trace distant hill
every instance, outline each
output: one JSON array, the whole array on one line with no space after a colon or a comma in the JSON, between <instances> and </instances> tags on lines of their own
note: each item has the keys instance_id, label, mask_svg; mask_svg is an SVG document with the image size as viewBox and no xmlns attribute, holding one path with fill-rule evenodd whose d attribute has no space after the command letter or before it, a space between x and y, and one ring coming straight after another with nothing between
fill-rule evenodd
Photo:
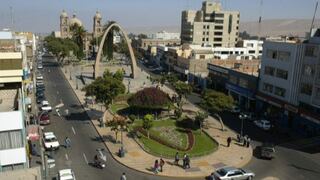
<instances>
[{"instance_id":1,"label":"distant hill","mask_svg":"<svg viewBox=\"0 0 320 180\"><path fill-rule=\"evenodd\" d=\"M292 35L296 36L303 37L305 36L305 32L308 32L310 29L311 20L307 19L271 19L269 20L263 20L261 24L261 36L267 36L288 35ZM146 27L142 26L138 27L126 27L127 33L131 32L136 34L139 33L143 33L148 34L158 32L164 30L168 32L180 32L180 25L176 25L178 26L150 26ZM250 34L253 35L257 35L258 33L258 22L240 22L240 30L241 32L245 30L246 31ZM315 20L315 27L320 27L320 19L316 19L318 20Z\"/></svg>"},{"instance_id":2,"label":"distant hill","mask_svg":"<svg viewBox=\"0 0 320 180\"><path fill-rule=\"evenodd\" d=\"M288 35L292 35L301 37L305 37L305 33L310 31L311 21L312 20L306 19L284 19L274 20L270 19L272 20L263 20L261 24L261 30L260 35L263 36L267 36ZM253 35L257 35L259 27L258 26L258 22L244 22L240 23L240 31L246 31L250 34ZM318 18L316 21L315 19L315 27L320 27L320 23Z\"/></svg>"}]
</instances>

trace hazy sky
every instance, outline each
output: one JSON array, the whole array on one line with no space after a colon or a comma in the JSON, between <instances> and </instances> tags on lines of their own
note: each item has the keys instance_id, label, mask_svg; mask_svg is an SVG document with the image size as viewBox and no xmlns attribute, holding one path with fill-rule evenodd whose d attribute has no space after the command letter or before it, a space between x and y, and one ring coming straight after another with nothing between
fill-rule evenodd
<instances>
[{"instance_id":1,"label":"hazy sky","mask_svg":"<svg viewBox=\"0 0 320 180\"><path fill-rule=\"evenodd\" d=\"M10 13L10 5L13 9L16 30L39 32L50 32L59 28L59 15L64 8L70 17L75 12L85 25L86 29L92 31L92 17L98 9L102 14L104 22L108 20L115 20L125 27L156 26L180 26L180 18L182 10L191 9L195 10L200 9L203 0L1 0L0 11L0 29L11 26ZM263 4L261 11L264 19L285 19L290 18L307 19L311 19L313 13L316 0L263 0ZM221 0L224 9L231 10L236 10L240 11L241 17L240 21L257 21L260 14L260 0Z\"/></svg>"}]
</instances>

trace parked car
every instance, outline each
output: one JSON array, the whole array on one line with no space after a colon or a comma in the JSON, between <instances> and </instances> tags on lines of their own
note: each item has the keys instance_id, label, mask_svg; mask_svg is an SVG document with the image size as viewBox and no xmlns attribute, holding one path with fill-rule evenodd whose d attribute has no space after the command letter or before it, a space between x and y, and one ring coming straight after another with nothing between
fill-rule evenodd
<instances>
[{"instance_id":1,"label":"parked car","mask_svg":"<svg viewBox=\"0 0 320 180\"><path fill-rule=\"evenodd\" d=\"M36 94L37 99L39 97L44 97L44 92L42 91L37 91Z\"/></svg>"},{"instance_id":2,"label":"parked car","mask_svg":"<svg viewBox=\"0 0 320 180\"><path fill-rule=\"evenodd\" d=\"M76 180L74 173L72 169L62 169L64 170L60 170L58 174L58 180Z\"/></svg>"},{"instance_id":3,"label":"parked car","mask_svg":"<svg viewBox=\"0 0 320 180\"><path fill-rule=\"evenodd\" d=\"M40 125L45 125L50 124L50 118L49 113L45 112L44 114L43 112L39 118L39 121Z\"/></svg>"},{"instance_id":4,"label":"parked car","mask_svg":"<svg viewBox=\"0 0 320 180\"><path fill-rule=\"evenodd\" d=\"M43 143L45 147L46 150L55 150L59 149L60 145L54 133L52 132L45 132L44 135L43 139Z\"/></svg>"},{"instance_id":5,"label":"parked car","mask_svg":"<svg viewBox=\"0 0 320 180\"><path fill-rule=\"evenodd\" d=\"M240 108L237 106L233 106L230 111L233 113L240 113Z\"/></svg>"},{"instance_id":6,"label":"parked car","mask_svg":"<svg viewBox=\"0 0 320 180\"><path fill-rule=\"evenodd\" d=\"M36 98L37 105L38 104L39 104L46 99L45 98L44 96L42 97L41 98L40 96Z\"/></svg>"},{"instance_id":7,"label":"parked car","mask_svg":"<svg viewBox=\"0 0 320 180\"><path fill-rule=\"evenodd\" d=\"M42 64L38 64L37 68L39 69L43 69L43 65Z\"/></svg>"},{"instance_id":8,"label":"parked car","mask_svg":"<svg viewBox=\"0 0 320 180\"><path fill-rule=\"evenodd\" d=\"M251 112L242 112L241 114L240 112L239 118L241 119L242 118L246 120L254 120L255 118L255 114Z\"/></svg>"},{"instance_id":9,"label":"parked car","mask_svg":"<svg viewBox=\"0 0 320 180\"><path fill-rule=\"evenodd\" d=\"M271 129L271 125L270 121L262 119L263 120L258 120L254 121L254 124L260 128L262 128L264 130L270 130Z\"/></svg>"},{"instance_id":10,"label":"parked car","mask_svg":"<svg viewBox=\"0 0 320 180\"><path fill-rule=\"evenodd\" d=\"M260 157L261 158L269 159L270 160L274 158L275 149L273 144L271 143L264 143L259 147Z\"/></svg>"},{"instance_id":11,"label":"parked car","mask_svg":"<svg viewBox=\"0 0 320 180\"><path fill-rule=\"evenodd\" d=\"M252 180L255 175L254 173L248 170L244 170L240 168L230 167L222 167L224 168L217 169L214 173L214 175L215 179L222 180L232 180L237 179L242 180Z\"/></svg>"},{"instance_id":12,"label":"parked car","mask_svg":"<svg viewBox=\"0 0 320 180\"><path fill-rule=\"evenodd\" d=\"M41 110L44 111L52 111L52 107L50 105L48 101L44 100L43 102L42 100L41 106Z\"/></svg>"}]
</instances>

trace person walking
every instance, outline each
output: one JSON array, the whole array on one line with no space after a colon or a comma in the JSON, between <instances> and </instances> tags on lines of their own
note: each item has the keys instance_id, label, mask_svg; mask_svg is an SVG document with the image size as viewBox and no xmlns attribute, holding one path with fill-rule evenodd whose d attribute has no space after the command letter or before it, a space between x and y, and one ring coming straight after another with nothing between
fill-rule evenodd
<instances>
[{"instance_id":1,"label":"person walking","mask_svg":"<svg viewBox=\"0 0 320 180\"><path fill-rule=\"evenodd\" d=\"M186 166L186 162L187 154L185 153L183 157L183 167L185 170Z\"/></svg>"},{"instance_id":2,"label":"person walking","mask_svg":"<svg viewBox=\"0 0 320 180\"><path fill-rule=\"evenodd\" d=\"M71 141L69 137L66 137L65 140L65 146L66 148L71 147Z\"/></svg>"},{"instance_id":3,"label":"person walking","mask_svg":"<svg viewBox=\"0 0 320 180\"><path fill-rule=\"evenodd\" d=\"M160 160L160 172L163 172L163 165L164 167L165 162L161 157Z\"/></svg>"},{"instance_id":4,"label":"person walking","mask_svg":"<svg viewBox=\"0 0 320 180\"><path fill-rule=\"evenodd\" d=\"M174 164L178 165L179 163L179 154L180 153L176 152Z\"/></svg>"},{"instance_id":5,"label":"person walking","mask_svg":"<svg viewBox=\"0 0 320 180\"><path fill-rule=\"evenodd\" d=\"M159 168L159 164L158 160L155 160L154 167L154 173L157 174L158 174Z\"/></svg>"},{"instance_id":6,"label":"person walking","mask_svg":"<svg viewBox=\"0 0 320 180\"><path fill-rule=\"evenodd\" d=\"M185 168L188 168L189 170L190 166L190 159L188 155L186 155L185 160Z\"/></svg>"},{"instance_id":7,"label":"person walking","mask_svg":"<svg viewBox=\"0 0 320 180\"><path fill-rule=\"evenodd\" d=\"M121 178L119 179L122 180L127 180L126 175L123 171Z\"/></svg>"},{"instance_id":8,"label":"person walking","mask_svg":"<svg viewBox=\"0 0 320 180\"><path fill-rule=\"evenodd\" d=\"M231 137L228 137L227 140L227 147L230 147L230 144L232 140Z\"/></svg>"},{"instance_id":9,"label":"person walking","mask_svg":"<svg viewBox=\"0 0 320 180\"><path fill-rule=\"evenodd\" d=\"M247 148L249 148L251 140L248 136L247 141Z\"/></svg>"},{"instance_id":10,"label":"person walking","mask_svg":"<svg viewBox=\"0 0 320 180\"><path fill-rule=\"evenodd\" d=\"M244 136L243 146L246 146L247 142L247 136Z\"/></svg>"}]
</instances>

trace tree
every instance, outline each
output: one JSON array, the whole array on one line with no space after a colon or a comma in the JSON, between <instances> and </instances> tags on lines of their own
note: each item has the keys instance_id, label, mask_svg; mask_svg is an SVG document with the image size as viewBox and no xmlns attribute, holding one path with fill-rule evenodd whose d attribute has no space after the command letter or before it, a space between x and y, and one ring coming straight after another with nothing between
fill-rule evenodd
<instances>
[{"instance_id":1,"label":"tree","mask_svg":"<svg viewBox=\"0 0 320 180\"><path fill-rule=\"evenodd\" d=\"M142 123L143 130L144 128L147 132L148 139L149 137L149 130L152 128L153 124L154 116L151 114L146 114L143 119L143 125Z\"/></svg>"},{"instance_id":2,"label":"tree","mask_svg":"<svg viewBox=\"0 0 320 180\"><path fill-rule=\"evenodd\" d=\"M79 51L79 48L77 44L75 43L70 39L65 39L57 38L51 35L46 37L45 38L45 42L46 46L51 53L56 57L58 62L63 63L66 57L69 57L71 54L71 52L76 53Z\"/></svg>"},{"instance_id":3,"label":"tree","mask_svg":"<svg viewBox=\"0 0 320 180\"><path fill-rule=\"evenodd\" d=\"M192 92L192 86L181 81L179 81L174 84L174 86L176 91L179 95L178 102L178 107L182 109L183 103L183 98L187 98L185 97Z\"/></svg>"},{"instance_id":4,"label":"tree","mask_svg":"<svg viewBox=\"0 0 320 180\"><path fill-rule=\"evenodd\" d=\"M199 124L201 131L202 132L203 125L205 121L208 117L208 113L207 112L199 111L198 111L195 117L195 122L196 120Z\"/></svg>"},{"instance_id":5,"label":"tree","mask_svg":"<svg viewBox=\"0 0 320 180\"><path fill-rule=\"evenodd\" d=\"M84 51L83 53L84 45L84 41L86 34L86 30L82 27L84 26L80 26L76 24L75 25L71 27L72 35L72 40L78 45L79 49L79 50L76 54L77 57L80 61L84 56Z\"/></svg>"},{"instance_id":6,"label":"tree","mask_svg":"<svg viewBox=\"0 0 320 180\"><path fill-rule=\"evenodd\" d=\"M117 115L113 117L112 121L111 121L107 124L110 128L111 126L111 131L114 131L115 133L115 139L117 143L118 140L118 134L120 130L121 134L121 142L122 140L122 131L127 127L127 123L125 118L122 116Z\"/></svg>"},{"instance_id":7,"label":"tree","mask_svg":"<svg viewBox=\"0 0 320 180\"><path fill-rule=\"evenodd\" d=\"M109 71L105 71L102 77L99 77L90 84L84 87L82 90L86 92L86 96L95 96L97 102L103 103L104 104L106 108L108 108L114 98L120 94L126 93L125 92L125 87L123 83L112 75Z\"/></svg>"},{"instance_id":8,"label":"tree","mask_svg":"<svg viewBox=\"0 0 320 180\"><path fill-rule=\"evenodd\" d=\"M124 70L122 69L118 69L113 76L115 77L113 78L120 80L118 81L123 81L124 75Z\"/></svg>"},{"instance_id":9,"label":"tree","mask_svg":"<svg viewBox=\"0 0 320 180\"><path fill-rule=\"evenodd\" d=\"M181 108L177 108L174 110L174 114L176 117L176 119L180 119L182 115L182 109Z\"/></svg>"},{"instance_id":10,"label":"tree","mask_svg":"<svg viewBox=\"0 0 320 180\"><path fill-rule=\"evenodd\" d=\"M206 111L211 111L214 113L213 115L218 118L222 127L222 130L224 130L224 127L222 119L219 114L221 112L228 109L232 108L233 104L234 106L234 101L232 97L224 94L224 93L219 92L212 90L206 90L202 97L201 106L208 110Z\"/></svg>"},{"instance_id":11,"label":"tree","mask_svg":"<svg viewBox=\"0 0 320 180\"><path fill-rule=\"evenodd\" d=\"M168 107L171 103L171 101L168 94L164 92L158 88L152 87L148 88L144 88L144 89L139 91L129 98L128 103L131 107L146 109L162 109Z\"/></svg>"}]
</instances>

